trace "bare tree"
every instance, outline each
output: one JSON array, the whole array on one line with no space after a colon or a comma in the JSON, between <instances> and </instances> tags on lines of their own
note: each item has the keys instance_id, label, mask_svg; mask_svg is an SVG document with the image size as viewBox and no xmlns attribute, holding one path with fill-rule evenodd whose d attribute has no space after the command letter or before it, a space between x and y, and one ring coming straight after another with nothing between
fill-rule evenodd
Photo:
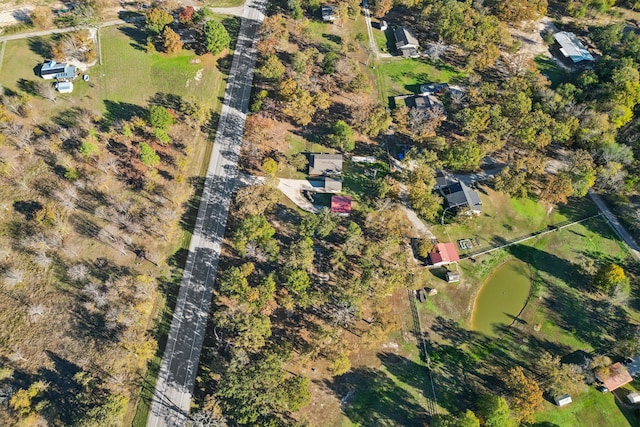
<instances>
[{"instance_id":1,"label":"bare tree","mask_svg":"<svg viewBox=\"0 0 640 427\"><path fill-rule=\"evenodd\" d=\"M448 46L441 40L438 41L430 44L428 51L428 54L432 60L440 60L442 55L445 54L448 49Z\"/></svg>"},{"instance_id":2,"label":"bare tree","mask_svg":"<svg viewBox=\"0 0 640 427\"><path fill-rule=\"evenodd\" d=\"M67 274L70 279L78 282L83 281L88 277L89 271L88 267L84 264L75 264L67 269Z\"/></svg>"},{"instance_id":3,"label":"bare tree","mask_svg":"<svg viewBox=\"0 0 640 427\"><path fill-rule=\"evenodd\" d=\"M27 361L27 360L24 356L21 350L17 349L13 351L13 353L9 355L9 360L13 361L14 362L23 361Z\"/></svg>"},{"instance_id":4,"label":"bare tree","mask_svg":"<svg viewBox=\"0 0 640 427\"><path fill-rule=\"evenodd\" d=\"M41 250L35 255L34 259L34 263L39 267L46 270L51 264L53 260L49 257L48 257L45 251Z\"/></svg>"},{"instance_id":5,"label":"bare tree","mask_svg":"<svg viewBox=\"0 0 640 427\"><path fill-rule=\"evenodd\" d=\"M95 282L91 282L83 288L82 293L88 298L93 301L98 308L101 308L107 305L109 302L107 294L101 290L101 286Z\"/></svg>"},{"instance_id":6,"label":"bare tree","mask_svg":"<svg viewBox=\"0 0 640 427\"><path fill-rule=\"evenodd\" d=\"M20 283L22 283L24 278L24 271L16 268L11 268L5 272L3 276L3 281L6 286L13 287Z\"/></svg>"},{"instance_id":7,"label":"bare tree","mask_svg":"<svg viewBox=\"0 0 640 427\"><path fill-rule=\"evenodd\" d=\"M28 309L28 314L31 320L32 321L33 321L37 320L39 316L44 316L45 308L46 307L42 304L36 304L38 305L29 306Z\"/></svg>"},{"instance_id":8,"label":"bare tree","mask_svg":"<svg viewBox=\"0 0 640 427\"><path fill-rule=\"evenodd\" d=\"M45 81L41 81L36 84L36 90L38 94L44 98L49 100L55 103L56 102L57 94L55 89L51 83Z\"/></svg>"},{"instance_id":9,"label":"bare tree","mask_svg":"<svg viewBox=\"0 0 640 427\"><path fill-rule=\"evenodd\" d=\"M449 95L451 99L451 100L454 104L459 105L465 102L466 100L466 96L464 92L460 90L449 91Z\"/></svg>"},{"instance_id":10,"label":"bare tree","mask_svg":"<svg viewBox=\"0 0 640 427\"><path fill-rule=\"evenodd\" d=\"M212 412L204 409L196 412L192 414L186 424L187 427L226 427L227 423L225 417L220 414L215 414Z\"/></svg>"}]
</instances>

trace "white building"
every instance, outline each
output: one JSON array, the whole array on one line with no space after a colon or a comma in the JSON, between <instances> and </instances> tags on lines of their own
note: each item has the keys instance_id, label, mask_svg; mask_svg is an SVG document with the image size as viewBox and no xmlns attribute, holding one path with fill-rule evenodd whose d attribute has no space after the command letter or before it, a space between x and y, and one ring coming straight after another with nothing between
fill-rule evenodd
<instances>
[{"instance_id":1,"label":"white building","mask_svg":"<svg viewBox=\"0 0 640 427\"><path fill-rule=\"evenodd\" d=\"M59 93L72 93L73 89L73 83L71 82L57 82L55 86Z\"/></svg>"},{"instance_id":2,"label":"white building","mask_svg":"<svg viewBox=\"0 0 640 427\"><path fill-rule=\"evenodd\" d=\"M554 34L554 38L560 47L560 51L564 57L570 59L575 64L585 61L594 61L594 58L591 54L579 40L574 33L562 31Z\"/></svg>"}]
</instances>

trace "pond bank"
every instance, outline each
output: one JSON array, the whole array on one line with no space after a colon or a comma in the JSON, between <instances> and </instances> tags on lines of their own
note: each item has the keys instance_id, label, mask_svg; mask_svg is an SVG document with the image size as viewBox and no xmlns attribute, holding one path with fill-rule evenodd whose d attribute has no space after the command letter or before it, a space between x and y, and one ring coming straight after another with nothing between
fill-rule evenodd
<instances>
[{"instance_id":1,"label":"pond bank","mask_svg":"<svg viewBox=\"0 0 640 427\"><path fill-rule=\"evenodd\" d=\"M474 302L471 318L471 328L476 331L491 336L497 337L503 328L510 326L519 316L528 301L533 284L530 267L524 262L512 259L504 262L485 280Z\"/></svg>"}]
</instances>

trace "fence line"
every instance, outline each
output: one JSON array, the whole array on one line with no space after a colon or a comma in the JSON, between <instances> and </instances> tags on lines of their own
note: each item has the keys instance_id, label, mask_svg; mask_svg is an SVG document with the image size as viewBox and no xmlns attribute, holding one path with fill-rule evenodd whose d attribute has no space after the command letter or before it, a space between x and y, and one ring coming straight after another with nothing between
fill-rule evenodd
<instances>
[{"instance_id":1,"label":"fence line","mask_svg":"<svg viewBox=\"0 0 640 427\"><path fill-rule=\"evenodd\" d=\"M478 251L471 252L460 256L461 260L464 259L474 258L478 256L483 255L510 246L538 237L561 230L562 229L581 223L602 215L603 214L599 213L573 222L566 221L555 225L549 226L544 230L532 233L526 235L490 248Z\"/></svg>"},{"instance_id":2,"label":"fence line","mask_svg":"<svg viewBox=\"0 0 640 427\"><path fill-rule=\"evenodd\" d=\"M409 289L408 294L414 325L414 332L415 336L418 341L418 345L426 363L428 372L428 378L430 385L432 398L425 394L428 404L428 410L431 416L434 416L439 414L438 402L433 377L430 357L428 353L426 342L422 328L419 314L417 310L416 301L416 295L414 290Z\"/></svg>"}]
</instances>

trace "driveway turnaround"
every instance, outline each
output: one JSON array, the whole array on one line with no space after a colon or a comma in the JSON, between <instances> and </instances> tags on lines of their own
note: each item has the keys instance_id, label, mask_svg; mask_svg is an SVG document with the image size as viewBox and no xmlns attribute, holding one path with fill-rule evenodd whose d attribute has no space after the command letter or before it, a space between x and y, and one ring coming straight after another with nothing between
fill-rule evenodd
<instances>
[{"instance_id":1,"label":"driveway turnaround","mask_svg":"<svg viewBox=\"0 0 640 427\"><path fill-rule=\"evenodd\" d=\"M249 0L245 6L214 145L210 160L199 209L173 317L147 424L150 427L175 427L184 425L188 415L199 362L226 223L231 199L238 173L237 165L253 77L256 57L255 41L258 30L264 17L263 13L266 3L259 0Z\"/></svg>"}]
</instances>

